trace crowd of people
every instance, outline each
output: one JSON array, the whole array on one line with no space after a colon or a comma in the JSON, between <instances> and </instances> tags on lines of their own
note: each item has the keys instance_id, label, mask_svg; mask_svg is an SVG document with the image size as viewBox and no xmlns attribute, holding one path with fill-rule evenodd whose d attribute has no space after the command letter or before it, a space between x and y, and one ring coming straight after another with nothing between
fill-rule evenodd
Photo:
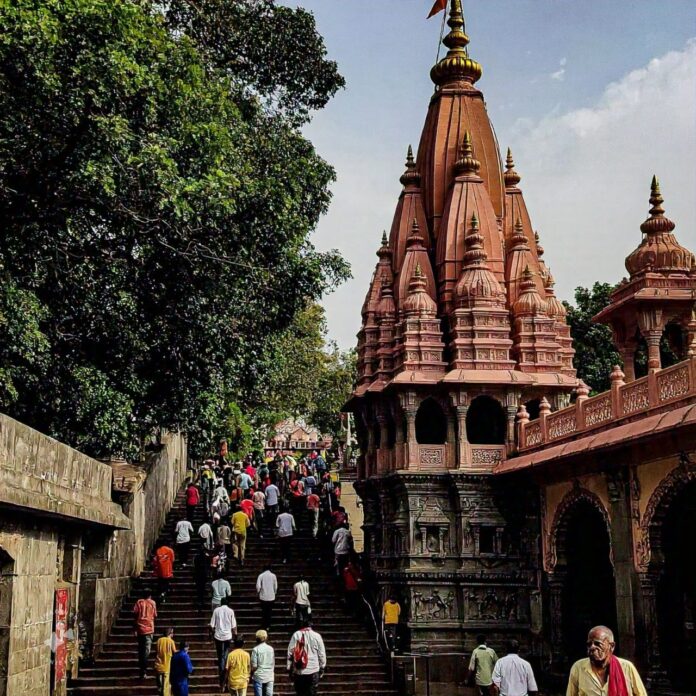
<instances>
[{"instance_id":1,"label":"crowd of people","mask_svg":"<svg viewBox=\"0 0 696 696\"><path fill-rule=\"evenodd\" d=\"M242 461L230 462L224 441L217 457L204 461L186 486L186 515L176 522L171 539L159 538L151 560L156 585L133 606L134 630L137 635L140 677L147 678L149 657L154 645L154 669L160 696L188 696L188 680L194 669L186 641L175 642L174 629L168 627L154 643L157 606L169 602L174 574L190 566L195 582L195 605L200 614L210 607L209 633L215 645L221 692L244 696L251 682L255 696L272 696L276 655L269 642L279 582L269 562L255 580L261 620L255 635L255 647L248 653L244 636L239 633L232 605L233 593L230 578L245 564L247 535L255 534L261 544L268 540L271 559L270 539L277 539L280 563L285 564L291 559L292 541L300 523L332 547L337 579L345 583L345 604L348 609L359 611L357 593L361 580L345 509L340 504L340 485L333 481L328 462L317 452L299 460L279 454L266 460L250 455ZM326 652L321 635L312 629L309 583L299 570L292 591L295 629L287 647L286 666L298 696L314 696L326 665ZM200 541L192 558L191 545L196 535Z\"/></svg>"}]
</instances>

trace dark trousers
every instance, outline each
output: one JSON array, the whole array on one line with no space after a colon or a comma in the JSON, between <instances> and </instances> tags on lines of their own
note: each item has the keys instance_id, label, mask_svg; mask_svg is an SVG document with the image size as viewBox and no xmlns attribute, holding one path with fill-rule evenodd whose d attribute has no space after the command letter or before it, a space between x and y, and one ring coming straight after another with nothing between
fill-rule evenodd
<instances>
[{"instance_id":1,"label":"dark trousers","mask_svg":"<svg viewBox=\"0 0 696 696\"><path fill-rule=\"evenodd\" d=\"M281 554L281 558L285 561L289 560L291 551L292 535L291 536L279 537L280 549Z\"/></svg>"},{"instance_id":2,"label":"dark trousers","mask_svg":"<svg viewBox=\"0 0 696 696\"><path fill-rule=\"evenodd\" d=\"M161 600L168 594L170 587L170 578L157 578L157 588Z\"/></svg>"},{"instance_id":3,"label":"dark trousers","mask_svg":"<svg viewBox=\"0 0 696 696\"><path fill-rule=\"evenodd\" d=\"M164 696L165 684L167 678L167 674L161 672L157 672L156 676L158 695L160 696Z\"/></svg>"},{"instance_id":4,"label":"dark trousers","mask_svg":"<svg viewBox=\"0 0 696 696\"><path fill-rule=\"evenodd\" d=\"M230 650L231 642L230 640L222 641L215 639L215 643L218 663L218 667L220 684L223 685L223 678L225 670L227 658Z\"/></svg>"},{"instance_id":5,"label":"dark trousers","mask_svg":"<svg viewBox=\"0 0 696 696\"><path fill-rule=\"evenodd\" d=\"M274 605L274 601L265 601L261 600L260 603L261 607L262 619L262 625L261 627L267 630L271 629L272 619L272 614Z\"/></svg>"},{"instance_id":6,"label":"dark trousers","mask_svg":"<svg viewBox=\"0 0 696 696\"><path fill-rule=\"evenodd\" d=\"M138 640L138 661L140 673L140 676L143 677L147 670L148 660L151 650L153 638L153 634L138 634L137 638Z\"/></svg>"},{"instance_id":7,"label":"dark trousers","mask_svg":"<svg viewBox=\"0 0 696 696\"><path fill-rule=\"evenodd\" d=\"M186 507L186 514L187 520L191 522L193 519L196 506L197 505L191 505L187 504Z\"/></svg>"},{"instance_id":8,"label":"dark trousers","mask_svg":"<svg viewBox=\"0 0 696 696\"><path fill-rule=\"evenodd\" d=\"M204 605L207 582L207 578L203 577L195 577L196 595L196 603L198 608L202 608Z\"/></svg>"},{"instance_id":9,"label":"dark trousers","mask_svg":"<svg viewBox=\"0 0 696 696\"><path fill-rule=\"evenodd\" d=\"M295 675L293 678L296 696L317 696L319 680L320 680L319 674L318 672L310 675Z\"/></svg>"},{"instance_id":10,"label":"dark trousers","mask_svg":"<svg viewBox=\"0 0 696 696\"><path fill-rule=\"evenodd\" d=\"M176 548L178 560L180 564L185 565L188 561L190 542L183 543L177 543Z\"/></svg>"},{"instance_id":11,"label":"dark trousers","mask_svg":"<svg viewBox=\"0 0 696 696\"><path fill-rule=\"evenodd\" d=\"M310 616L309 611L309 606L295 603L295 620L298 625L305 620L309 619Z\"/></svg>"}]
</instances>

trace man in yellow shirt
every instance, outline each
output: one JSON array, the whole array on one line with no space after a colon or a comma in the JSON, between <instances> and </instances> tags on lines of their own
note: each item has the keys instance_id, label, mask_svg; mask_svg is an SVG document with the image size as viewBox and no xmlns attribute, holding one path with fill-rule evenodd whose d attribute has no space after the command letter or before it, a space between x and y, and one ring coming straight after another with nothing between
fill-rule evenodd
<instances>
[{"instance_id":1,"label":"man in yellow shirt","mask_svg":"<svg viewBox=\"0 0 696 696\"><path fill-rule=\"evenodd\" d=\"M226 661L225 678L229 691L232 696L246 696L248 684L250 679L251 671L251 662L249 654L243 648L245 642L241 635L234 638L234 648L229 654Z\"/></svg>"},{"instance_id":2,"label":"man in yellow shirt","mask_svg":"<svg viewBox=\"0 0 696 696\"><path fill-rule=\"evenodd\" d=\"M233 544L233 549L235 556L243 567L244 564L245 552L247 530L250 525L250 520L246 513L239 509L232 517L232 523L234 539Z\"/></svg>"},{"instance_id":3,"label":"man in yellow shirt","mask_svg":"<svg viewBox=\"0 0 696 696\"><path fill-rule=\"evenodd\" d=\"M615 643L612 631L604 626L597 626L589 632L587 641L588 657L577 661L571 668L566 696L648 696L640 676L634 665L629 661L614 656Z\"/></svg>"},{"instance_id":4,"label":"man in yellow shirt","mask_svg":"<svg viewBox=\"0 0 696 696\"><path fill-rule=\"evenodd\" d=\"M174 628L168 628L163 635L156 643L156 656L154 666L157 680L158 696L170 696L170 687L169 678L171 659L172 655L176 652L176 645L173 638L174 632Z\"/></svg>"},{"instance_id":5,"label":"man in yellow shirt","mask_svg":"<svg viewBox=\"0 0 696 696\"><path fill-rule=\"evenodd\" d=\"M398 635L398 627L401 610L401 608L395 596L391 594L383 606L382 617L385 639L387 643L389 651L393 653L396 652Z\"/></svg>"}]
</instances>

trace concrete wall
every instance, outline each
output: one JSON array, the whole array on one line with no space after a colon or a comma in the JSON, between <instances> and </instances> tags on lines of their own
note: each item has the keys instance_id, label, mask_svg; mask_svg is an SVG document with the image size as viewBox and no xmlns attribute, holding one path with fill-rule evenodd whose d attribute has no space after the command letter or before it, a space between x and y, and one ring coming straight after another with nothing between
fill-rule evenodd
<instances>
[{"instance_id":1,"label":"concrete wall","mask_svg":"<svg viewBox=\"0 0 696 696\"><path fill-rule=\"evenodd\" d=\"M67 627L75 638L78 625L82 626L88 642L97 652L105 640L132 578L142 572L149 552L186 473L187 453L183 436L165 434L160 450L149 454L135 488L129 494L116 494L120 501L114 502L112 466L92 459L0 413L0 639L0 696L48 696L50 688L55 590L62 588L69 592ZM77 677L77 642L67 639L66 671ZM56 696L66 694L66 683L64 679L54 687Z\"/></svg>"},{"instance_id":2,"label":"concrete wall","mask_svg":"<svg viewBox=\"0 0 696 696\"><path fill-rule=\"evenodd\" d=\"M96 541L85 553L82 578L82 617L87 623L91 634L89 641L93 655L97 657L108 636L110 628L120 609L124 596L129 592L130 578L139 576L147 566L150 554L166 517L186 476L187 452L185 439L179 434L164 434L161 449L148 455L143 468L145 472L142 483L127 495L122 495L123 508L127 515L131 526L129 530L116 530L106 541Z\"/></svg>"}]
</instances>

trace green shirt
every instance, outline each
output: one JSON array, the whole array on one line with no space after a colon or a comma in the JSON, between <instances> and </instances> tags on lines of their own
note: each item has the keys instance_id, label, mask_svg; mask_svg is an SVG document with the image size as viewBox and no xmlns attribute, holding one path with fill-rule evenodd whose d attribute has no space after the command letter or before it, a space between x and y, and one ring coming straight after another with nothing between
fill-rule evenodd
<instances>
[{"instance_id":1,"label":"green shirt","mask_svg":"<svg viewBox=\"0 0 696 696\"><path fill-rule=\"evenodd\" d=\"M477 647L472 653L469 665L469 670L475 673L475 681L478 686L490 686L492 683L492 677L493 669L498 658L494 650L483 644Z\"/></svg>"}]
</instances>

